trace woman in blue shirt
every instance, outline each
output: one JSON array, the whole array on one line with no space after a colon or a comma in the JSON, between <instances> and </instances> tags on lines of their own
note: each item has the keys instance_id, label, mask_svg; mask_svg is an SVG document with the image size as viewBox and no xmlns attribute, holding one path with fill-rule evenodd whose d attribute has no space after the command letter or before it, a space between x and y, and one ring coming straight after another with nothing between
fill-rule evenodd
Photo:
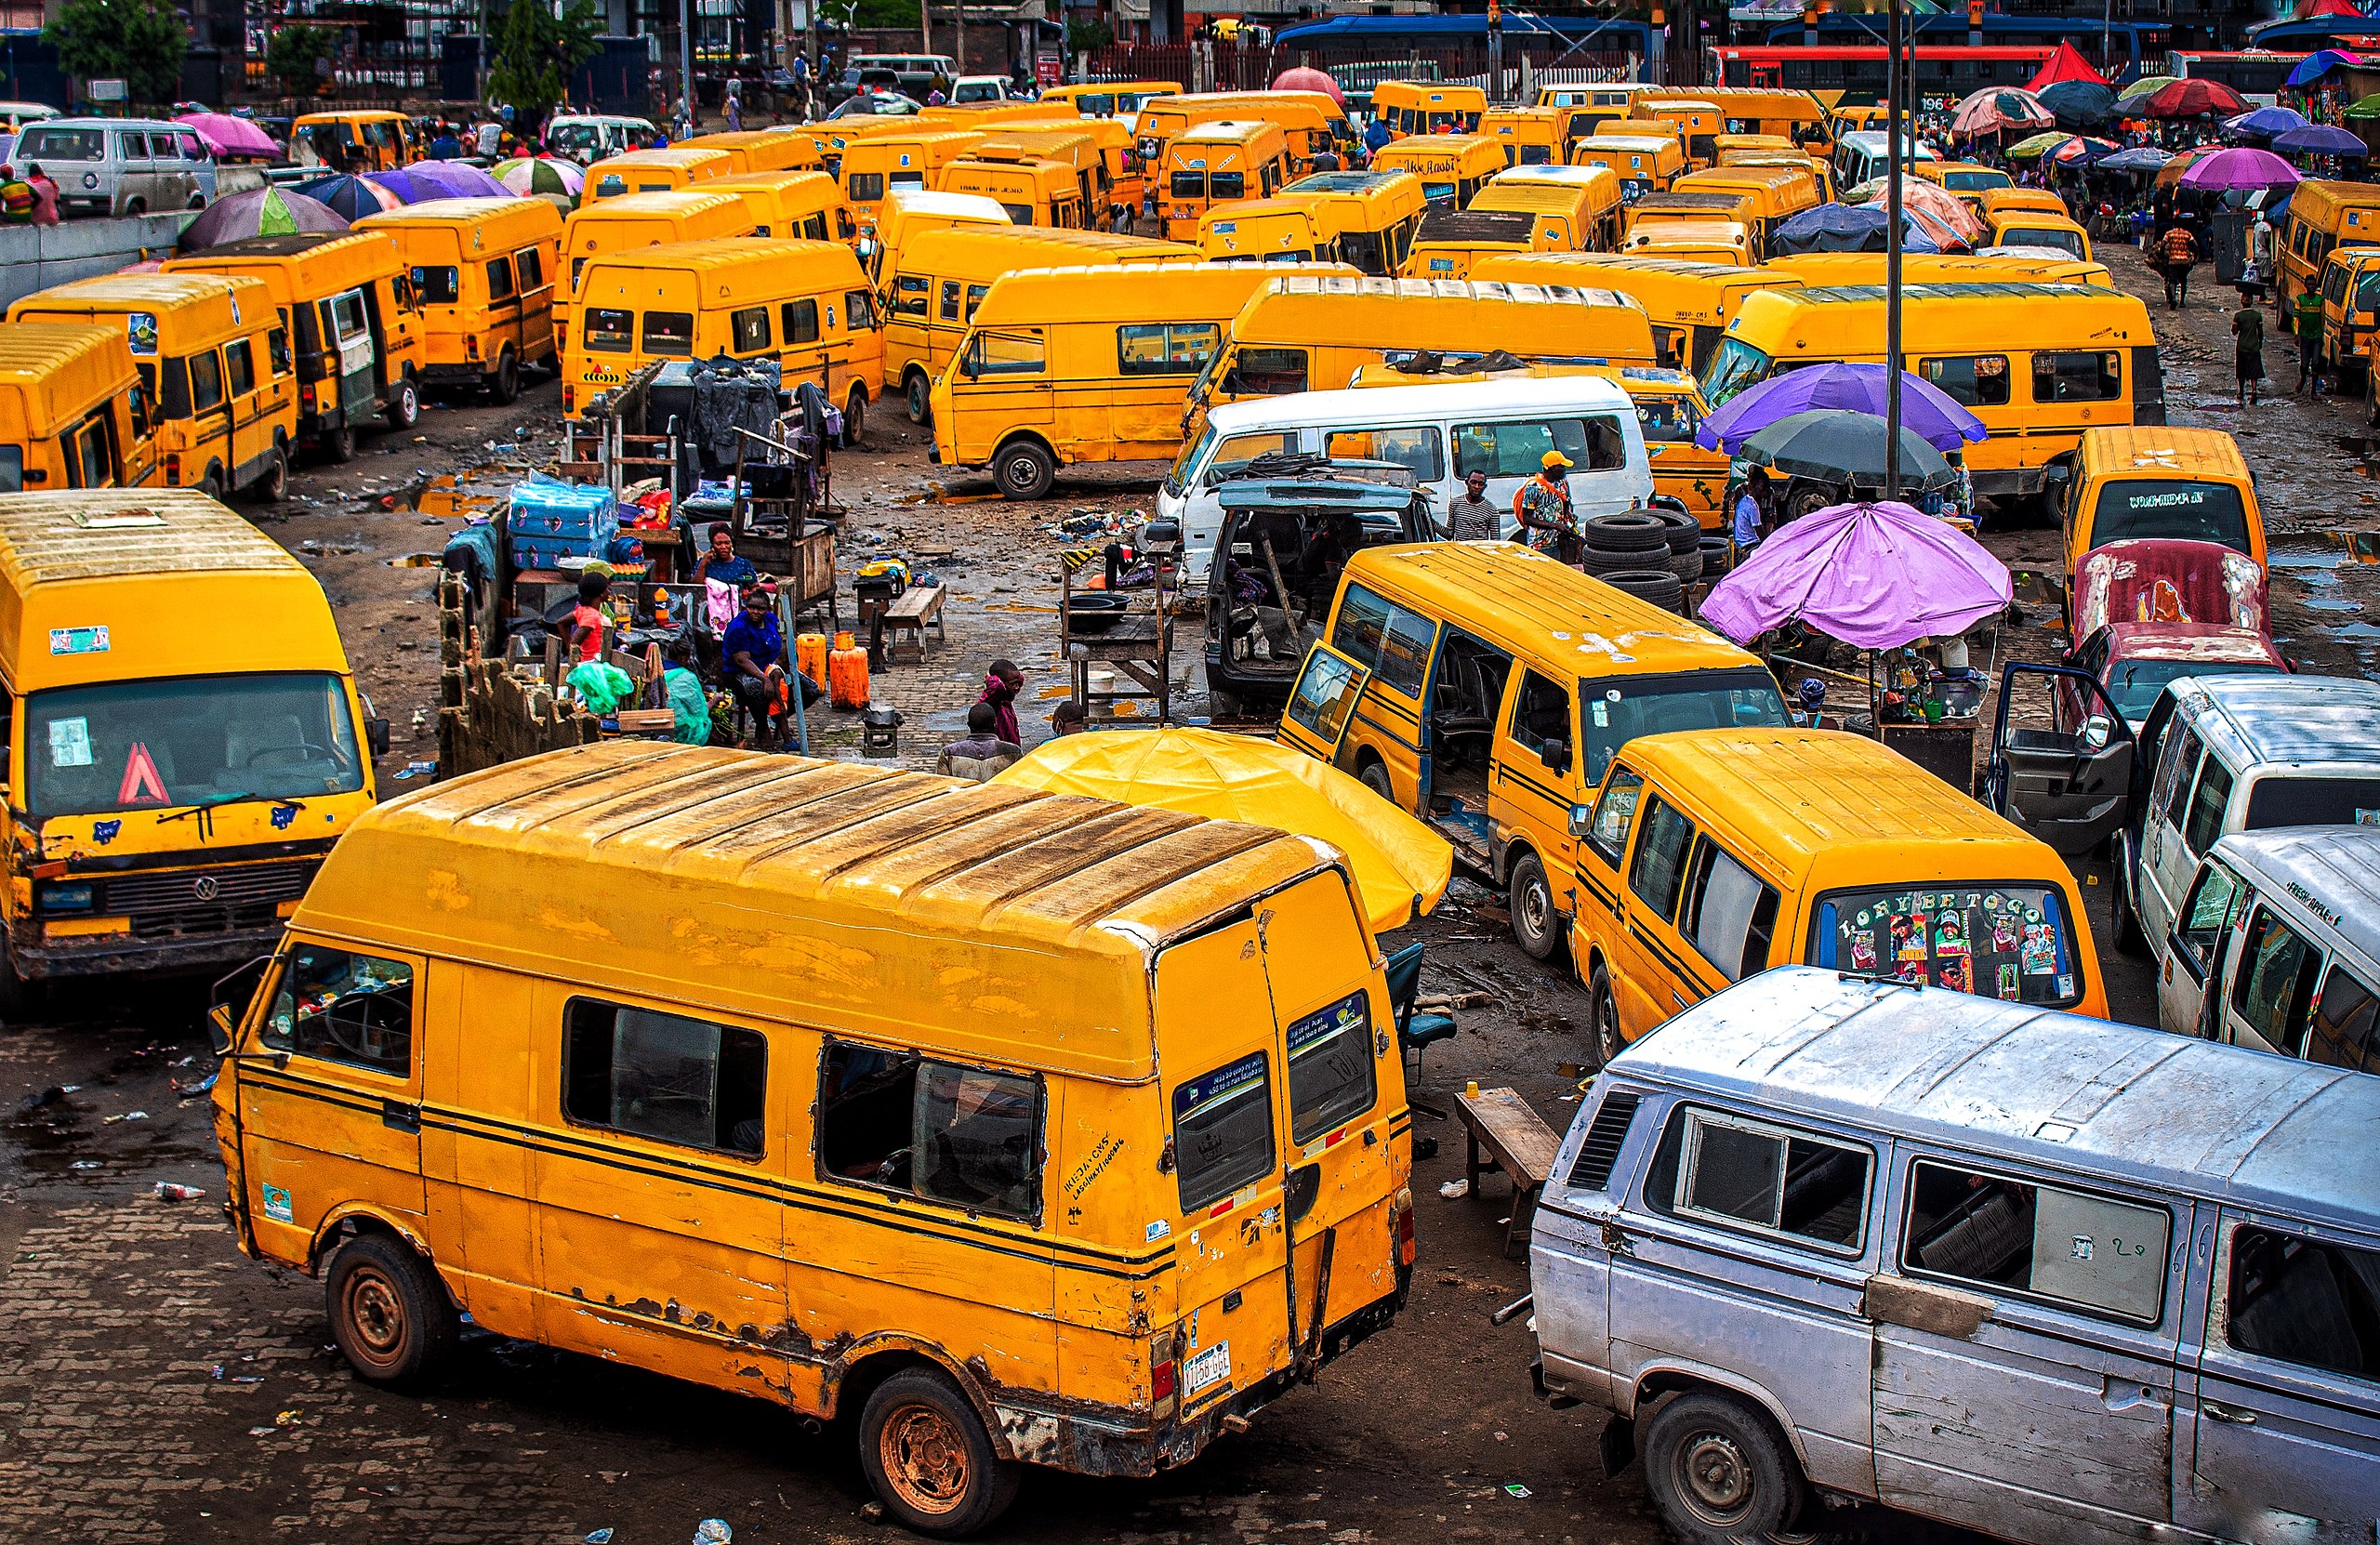
<instances>
[{"instance_id":1,"label":"woman in blue shirt","mask_svg":"<svg viewBox=\"0 0 2380 1545\"><path fill-rule=\"evenodd\" d=\"M711 526L709 549L696 564L693 579L695 584L716 581L742 588L755 583L759 577L757 569L751 561L734 552L729 526L723 522Z\"/></svg>"}]
</instances>

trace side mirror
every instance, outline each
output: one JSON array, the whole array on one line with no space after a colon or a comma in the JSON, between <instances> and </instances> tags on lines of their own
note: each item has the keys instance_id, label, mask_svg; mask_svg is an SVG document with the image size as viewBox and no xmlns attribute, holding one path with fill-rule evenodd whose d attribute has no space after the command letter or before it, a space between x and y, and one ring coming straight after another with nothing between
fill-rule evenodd
<instances>
[{"instance_id":1,"label":"side mirror","mask_svg":"<svg viewBox=\"0 0 2380 1545\"><path fill-rule=\"evenodd\" d=\"M1574 804L1568 810L1567 827L1568 834L1575 839L1585 839L1591 836L1593 823L1593 807L1589 804Z\"/></svg>"},{"instance_id":2,"label":"side mirror","mask_svg":"<svg viewBox=\"0 0 2380 1545\"><path fill-rule=\"evenodd\" d=\"M384 757L390 753L391 738L390 721L384 718L370 718L365 720L366 740L372 755L376 757Z\"/></svg>"},{"instance_id":3,"label":"side mirror","mask_svg":"<svg viewBox=\"0 0 2380 1545\"><path fill-rule=\"evenodd\" d=\"M218 1003L209 1009L207 1014L212 1048L218 1057L229 1054L233 1045L235 1024L231 1004Z\"/></svg>"},{"instance_id":4,"label":"side mirror","mask_svg":"<svg viewBox=\"0 0 2380 1545\"><path fill-rule=\"evenodd\" d=\"M2044 482L2050 485L2061 485L2070 481L2071 473L2070 468L2064 465L2054 465L2044 470Z\"/></svg>"},{"instance_id":5,"label":"side mirror","mask_svg":"<svg viewBox=\"0 0 2380 1545\"><path fill-rule=\"evenodd\" d=\"M1549 741L1540 747L1540 760L1548 770L1558 774L1567 773L1571 764L1572 755L1569 742Z\"/></svg>"},{"instance_id":6,"label":"side mirror","mask_svg":"<svg viewBox=\"0 0 2380 1545\"><path fill-rule=\"evenodd\" d=\"M2081 743L2091 751L2104 750L2109 744L2112 733L2112 722L2106 715L2094 715L2085 720L2081 732Z\"/></svg>"}]
</instances>

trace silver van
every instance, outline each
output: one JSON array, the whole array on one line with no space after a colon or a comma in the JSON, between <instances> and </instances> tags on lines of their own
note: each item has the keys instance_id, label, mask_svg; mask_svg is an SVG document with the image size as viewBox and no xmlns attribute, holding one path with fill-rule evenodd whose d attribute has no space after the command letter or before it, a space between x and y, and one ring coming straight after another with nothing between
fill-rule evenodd
<instances>
[{"instance_id":1,"label":"silver van","mask_svg":"<svg viewBox=\"0 0 2380 1545\"><path fill-rule=\"evenodd\" d=\"M218 171L212 156L193 128L171 121L103 118L54 118L27 127L19 139L12 159L20 168L37 164L57 184L61 215L138 215L205 208L215 199Z\"/></svg>"},{"instance_id":2,"label":"silver van","mask_svg":"<svg viewBox=\"0 0 2380 1545\"><path fill-rule=\"evenodd\" d=\"M2301 826L2224 837L2207 853L2184 896L2173 931L2156 941L2160 1019L2163 1028L2369 1073L2380 1068L2380 826Z\"/></svg>"},{"instance_id":3,"label":"silver van","mask_svg":"<svg viewBox=\"0 0 2380 1545\"><path fill-rule=\"evenodd\" d=\"M1765 972L1689 1008L1611 1062L1595 1080L1558 1153L1534 1217L1531 1264L1540 1390L1556 1404L1603 1406L1615 1415L1601 1442L1607 1471L1641 1455L1656 1505L1684 1538L1712 1544L1821 1528L1829 1504L1866 1500L2016 1541L2371 1541L2380 1505L2380 1168L2360 1160L2380 1137L2380 1079L2138 1028L1953 993L1791 966Z\"/></svg>"}]
</instances>

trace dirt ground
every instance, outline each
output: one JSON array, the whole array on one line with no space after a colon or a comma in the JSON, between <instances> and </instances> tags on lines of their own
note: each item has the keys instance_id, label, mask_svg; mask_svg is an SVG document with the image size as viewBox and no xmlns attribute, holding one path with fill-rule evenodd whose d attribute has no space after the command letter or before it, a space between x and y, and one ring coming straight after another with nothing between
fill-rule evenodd
<instances>
[{"instance_id":1,"label":"dirt ground","mask_svg":"<svg viewBox=\"0 0 2380 1545\"><path fill-rule=\"evenodd\" d=\"M429 1397L397 1397L355 1380L329 1348L320 1284L240 1259L217 1210L224 1187L203 1100L176 1089L212 1070L200 1021L204 984L70 995L48 1023L0 1029L0 1539L572 1541L606 1527L619 1545L683 1541L704 1517L725 1518L739 1541L878 1538L846 1432L813 1433L773 1407L576 1356L475 1335L449 1380ZM1460 1129L1424 1117L1416 1131L1438 1146L1417 1165L1421 1258L1412 1304L1395 1325L1185 1470L1144 1483L1034 1475L994 1538L1016 1541L1308 1541L1315 1545L1434 1545L1448 1538L1629 1545L1659 1538L1637 1472L1601 1479L1593 1412L1552 1412L1530 1397L1526 1323L1491 1327L1488 1315L1526 1290L1526 1261L1502 1254L1505 1190L1448 1201L1437 1188L1462 1172ZM956 733L989 659L1007 654L1025 670L1028 740L1065 689L1052 624L1063 519L1149 508L1154 484L1121 475L1070 482L1035 507L998 501L982 477L945 475L926 464L923 434L890 410L871 415L871 448L838 459L838 492L854 509L844 551L950 549L930 562L952 587L948 643L877 684L906 714L899 761L920 767ZM397 563L439 549L451 524L382 503L424 472L550 459L559 440L558 390L547 381L510 407L436 406L415 432L368 440L353 464L302 468L286 504L247 510L322 576L364 684L396 730L381 786L400 793L406 764L434 758L435 573ZM2226 297L2203 294L2175 316L2133 253L2115 250L2119 280L2151 299L2175 421L2233 428L2258 470L2275 548L2274 614L2286 651L2316 669L2367 673L2378 648L2380 515L2360 462L2361 401L2279 401L2244 414L2230 405ZM1567 1124L1592 1059L1581 994L1562 966L1532 963L1509 942L1500 899L1463 881L1416 933L1432 943L1424 990L1488 995L1429 1055L1415 1093L1443 1105L1466 1079L1517 1088L1554 1128ZM2036 581L2024 578L2003 654L2047 659L2062 645ZM2019 527L1987 538L2022 574L2054 562L2054 533ZM2103 953L2122 1018L2154 1016L2145 969ZM1183 634L1173 660L1182 714L1200 715L1195 633ZM826 754L858 755L851 716L824 716L813 744ZM154 1195L159 1181L202 1187L205 1199L176 1205ZM2268 366L2286 385L2285 344Z\"/></svg>"}]
</instances>

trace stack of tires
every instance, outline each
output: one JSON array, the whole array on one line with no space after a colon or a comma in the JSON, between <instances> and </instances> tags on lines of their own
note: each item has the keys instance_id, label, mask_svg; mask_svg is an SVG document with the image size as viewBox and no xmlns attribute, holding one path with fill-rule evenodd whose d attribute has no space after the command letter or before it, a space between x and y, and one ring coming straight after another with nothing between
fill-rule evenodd
<instances>
[{"instance_id":1,"label":"stack of tires","mask_svg":"<svg viewBox=\"0 0 2380 1545\"><path fill-rule=\"evenodd\" d=\"M1587 574L1665 610L1684 614L1684 584L1701 577L1704 562L1699 524L1690 516L1675 510L1654 508L1591 517L1582 523L1582 566Z\"/></svg>"}]
</instances>

